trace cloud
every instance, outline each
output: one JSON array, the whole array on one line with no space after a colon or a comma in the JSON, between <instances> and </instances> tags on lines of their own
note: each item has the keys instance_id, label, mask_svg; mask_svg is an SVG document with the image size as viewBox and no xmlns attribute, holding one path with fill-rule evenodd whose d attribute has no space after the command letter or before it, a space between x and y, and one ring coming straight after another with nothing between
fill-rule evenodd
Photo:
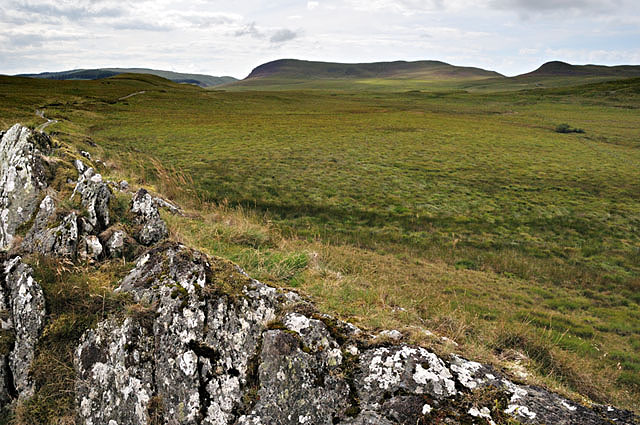
<instances>
[{"instance_id":1,"label":"cloud","mask_svg":"<svg viewBox=\"0 0 640 425\"><path fill-rule=\"evenodd\" d=\"M299 35L298 33L288 29L282 29L278 30L271 36L270 41L273 43L281 43L295 39Z\"/></svg>"},{"instance_id":2,"label":"cloud","mask_svg":"<svg viewBox=\"0 0 640 425\"><path fill-rule=\"evenodd\" d=\"M431 12L443 9L445 6L444 0L349 0L348 3L357 10L366 11L378 11L383 10L403 14L401 15L409 16L422 13Z\"/></svg>"},{"instance_id":3,"label":"cloud","mask_svg":"<svg viewBox=\"0 0 640 425\"><path fill-rule=\"evenodd\" d=\"M544 12L564 10L571 10L581 12L592 12L612 10L618 7L622 1L618 0L532 0L491 0L489 4L495 9L508 10L513 10L519 12Z\"/></svg>"},{"instance_id":4,"label":"cloud","mask_svg":"<svg viewBox=\"0 0 640 425\"><path fill-rule=\"evenodd\" d=\"M318 7L320 2L316 1L309 0L307 3L307 8L308 10L312 10Z\"/></svg>"},{"instance_id":5,"label":"cloud","mask_svg":"<svg viewBox=\"0 0 640 425\"><path fill-rule=\"evenodd\" d=\"M247 35L249 35L254 38L262 38L263 34L257 29L256 24L255 22L251 22L242 28L236 31L235 31L234 35L237 37L241 37Z\"/></svg>"},{"instance_id":6,"label":"cloud","mask_svg":"<svg viewBox=\"0 0 640 425\"><path fill-rule=\"evenodd\" d=\"M169 31L176 28L168 24L165 24L157 22L148 22L141 20L137 19L133 20L115 21L109 26L114 29L121 30L153 31Z\"/></svg>"},{"instance_id":7,"label":"cloud","mask_svg":"<svg viewBox=\"0 0 640 425\"><path fill-rule=\"evenodd\" d=\"M62 18L72 21L76 21L89 18L94 18L105 17L114 18L121 17L127 14L126 8L120 7L118 2L108 2L97 0L92 1L82 0L74 2L61 2L45 0L29 0L25 1L14 1L10 3L11 9L18 12L33 15L41 15L49 19L53 17Z\"/></svg>"}]
</instances>

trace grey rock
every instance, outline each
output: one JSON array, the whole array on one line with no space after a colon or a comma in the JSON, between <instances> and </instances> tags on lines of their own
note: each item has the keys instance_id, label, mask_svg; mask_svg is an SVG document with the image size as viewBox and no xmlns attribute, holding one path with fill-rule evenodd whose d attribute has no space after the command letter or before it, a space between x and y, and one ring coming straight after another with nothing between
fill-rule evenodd
<instances>
[{"instance_id":1,"label":"grey rock","mask_svg":"<svg viewBox=\"0 0 640 425\"><path fill-rule=\"evenodd\" d=\"M259 417L259 423L286 424L332 424L334 419L344 415L345 410L349 407L349 387L343 376L338 373L331 373L322 351L318 353L310 349L308 353L301 349L300 338L291 333L278 330L271 330L264 333L259 371L260 388L258 392L259 399L249 414L239 419L238 424L256 423Z\"/></svg>"},{"instance_id":2,"label":"grey rock","mask_svg":"<svg viewBox=\"0 0 640 425\"><path fill-rule=\"evenodd\" d=\"M45 135L40 133L34 134L27 128L16 124L3 134L0 143L0 249L7 249L11 244L14 238L16 229L24 223L30 220L38 205L41 190L47 186L45 165L41 155L41 150L46 151L50 148L50 139Z\"/></svg>"},{"instance_id":3,"label":"grey rock","mask_svg":"<svg viewBox=\"0 0 640 425\"><path fill-rule=\"evenodd\" d=\"M85 151L80 151L80 154L84 157L90 160L92 159L91 154L89 152Z\"/></svg>"},{"instance_id":4,"label":"grey rock","mask_svg":"<svg viewBox=\"0 0 640 425\"><path fill-rule=\"evenodd\" d=\"M82 237L78 247L78 258L87 261L91 261L96 260L102 255L103 249L98 237L94 235L86 235Z\"/></svg>"},{"instance_id":5,"label":"grey rock","mask_svg":"<svg viewBox=\"0 0 640 425\"><path fill-rule=\"evenodd\" d=\"M83 174L86 171L87 167L81 160L77 159L73 161L73 163L79 174Z\"/></svg>"},{"instance_id":6,"label":"grey rock","mask_svg":"<svg viewBox=\"0 0 640 425\"><path fill-rule=\"evenodd\" d=\"M162 198L158 197L154 197L153 200L154 204L159 208L163 208L169 211L170 213L175 214L182 214L180 207Z\"/></svg>"},{"instance_id":7,"label":"grey rock","mask_svg":"<svg viewBox=\"0 0 640 425\"><path fill-rule=\"evenodd\" d=\"M55 203L52 198L47 195L41 202L32 227L27 234L21 245L22 249L27 252L38 253L45 255L54 255L74 259L76 258L76 253L79 237L78 218L75 212L72 212L63 218L59 225L53 227L49 224L55 219L56 213Z\"/></svg>"},{"instance_id":8,"label":"grey rock","mask_svg":"<svg viewBox=\"0 0 640 425\"><path fill-rule=\"evenodd\" d=\"M135 216L134 222L141 228L133 235L142 245L151 245L160 241L168 236L168 230L165 222L161 218L153 198L145 189L142 188L137 191L132 200L131 209Z\"/></svg>"},{"instance_id":9,"label":"grey rock","mask_svg":"<svg viewBox=\"0 0 640 425\"><path fill-rule=\"evenodd\" d=\"M403 335L400 331L396 330L383 330L374 338L377 339L388 339L394 341L398 341L402 340L403 336Z\"/></svg>"},{"instance_id":10,"label":"grey rock","mask_svg":"<svg viewBox=\"0 0 640 425\"><path fill-rule=\"evenodd\" d=\"M628 412L608 406L597 406L591 409L564 398L543 388L527 385L522 385L514 383L492 368L482 364L464 359L454 355L451 359L451 369L459 383L463 386L471 390L490 386L502 389L510 398L505 412L513 416L521 423L525 424L592 425L610 423L609 420L615 419L615 423L629 425L638 423L637 418Z\"/></svg>"},{"instance_id":11,"label":"grey rock","mask_svg":"<svg viewBox=\"0 0 640 425\"><path fill-rule=\"evenodd\" d=\"M118 258L123 256L124 252L125 245L125 241L127 236L123 230L117 229L112 231L105 244L106 253L109 257L114 258Z\"/></svg>"},{"instance_id":12,"label":"grey rock","mask_svg":"<svg viewBox=\"0 0 640 425\"><path fill-rule=\"evenodd\" d=\"M121 282L118 291L131 293L136 301L153 309L147 325L153 342L119 337L108 343L110 335L124 335L128 321L117 330L114 324L103 325L91 333L87 333L77 354L76 366L79 376L95 376L92 371L96 363L81 363L82 356L89 351L94 358L109 359L109 352L123 350L122 346L139 353L138 357L129 359L127 363L135 371L150 365L154 372L151 393L160 403L166 424L230 424L243 404L242 397L253 378L249 360L255 357L267 323L274 319L280 295L276 290L255 282L236 271L236 278L244 282L242 297L234 297L220 293L211 287L208 277L212 272L211 260L202 254L175 243L166 243L149 251L139 259L135 267ZM115 420L119 423L140 423L141 416L135 417L132 409L126 418L121 417L122 411L113 407L117 400L123 398L122 389L116 386L113 379L96 378L78 387L78 405L83 414L83 423L94 424ZM118 363L114 360L101 360L99 368L104 369L103 376L119 376ZM94 414L89 407L82 411L82 406L95 406L105 402L102 394L122 394L109 398L109 406ZM149 405L149 400L143 400L137 410L143 412Z\"/></svg>"},{"instance_id":13,"label":"grey rock","mask_svg":"<svg viewBox=\"0 0 640 425\"><path fill-rule=\"evenodd\" d=\"M426 394L435 399L451 398L457 395L456 383L452 374L445 362L433 353L421 347L403 346L392 346L368 350L361 354L359 361L360 370L356 377L356 385L363 409L373 410L374 406L381 403L385 398L386 394L393 394L400 392L407 394Z\"/></svg>"},{"instance_id":14,"label":"grey rock","mask_svg":"<svg viewBox=\"0 0 640 425\"><path fill-rule=\"evenodd\" d=\"M122 323L111 319L99 324L95 330L90 330L83 336L77 349L74 364L78 374L76 382L76 392L83 395L77 409L78 416L82 423L89 425L113 424L113 422L120 424L145 424L149 422L148 406L154 394L153 360L150 356L153 351L154 341L149 329L141 325L138 320L129 317Z\"/></svg>"},{"instance_id":15,"label":"grey rock","mask_svg":"<svg viewBox=\"0 0 640 425\"><path fill-rule=\"evenodd\" d=\"M125 180L121 180L118 185L120 191L127 192L129 189L129 185L127 181Z\"/></svg>"},{"instance_id":16,"label":"grey rock","mask_svg":"<svg viewBox=\"0 0 640 425\"><path fill-rule=\"evenodd\" d=\"M139 258L134 269L121 281L117 291L129 293L146 311L120 322L110 319L84 335L74 363L80 380L77 385L77 404L83 424L146 423L152 411L165 423L173 425L198 424L375 424L379 425L429 423L436 414L446 423L483 423L491 421L491 406L469 406L462 401L469 393L489 386L498 390L508 402L505 412L523 423L605 424L616 418L616 423L631 424L636 420L632 413L597 407L590 410L540 388L515 384L489 367L454 356L447 362L426 349L407 345L367 348L367 336L355 327L325 315L298 312L312 310L295 294L282 292L251 279L236 267L173 242L164 242L148 250Z\"/></svg>"},{"instance_id":17,"label":"grey rock","mask_svg":"<svg viewBox=\"0 0 640 425\"><path fill-rule=\"evenodd\" d=\"M378 414L378 413L370 411L362 411L355 419L347 420L341 423L348 425L392 425L393 423ZM420 422L413 422L416 423Z\"/></svg>"},{"instance_id":18,"label":"grey rock","mask_svg":"<svg viewBox=\"0 0 640 425\"><path fill-rule=\"evenodd\" d=\"M2 362L6 367L2 372L4 379L0 385L0 408L15 396L22 400L28 398L34 394L34 383L29 374L31 365L35 357L35 351L37 343L45 322L45 301L41 286L33 278L31 268L23 263L19 256L3 262L2 284L0 288L0 308L2 315L0 322L2 329L3 337L12 337L14 342L8 353L2 353ZM12 388L6 384L12 381Z\"/></svg>"},{"instance_id":19,"label":"grey rock","mask_svg":"<svg viewBox=\"0 0 640 425\"><path fill-rule=\"evenodd\" d=\"M102 181L102 176L96 173L92 168L88 168L79 178L73 193L72 198L78 193L81 197L82 206L86 209L88 214L86 220L93 227L86 230L90 233L98 233L108 227L110 223L109 210L109 203L112 196L111 191L106 183Z\"/></svg>"}]
</instances>

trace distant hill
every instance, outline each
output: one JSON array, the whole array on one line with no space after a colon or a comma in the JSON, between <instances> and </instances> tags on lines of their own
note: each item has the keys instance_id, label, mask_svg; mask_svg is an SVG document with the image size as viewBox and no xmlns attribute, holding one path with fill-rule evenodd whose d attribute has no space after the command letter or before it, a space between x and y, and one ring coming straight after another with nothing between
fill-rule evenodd
<instances>
[{"instance_id":1,"label":"distant hill","mask_svg":"<svg viewBox=\"0 0 640 425\"><path fill-rule=\"evenodd\" d=\"M631 77L640 77L640 66L628 65L614 66L592 65L574 65L559 61L552 61L544 64L534 71L517 76L520 77L554 77L558 76L571 77L618 77L622 78Z\"/></svg>"},{"instance_id":2,"label":"distant hill","mask_svg":"<svg viewBox=\"0 0 640 425\"><path fill-rule=\"evenodd\" d=\"M356 78L360 79L367 78L396 78L471 79L501 77L499 73L478 68L454 66L440 61L424 61L408 62L404 61L348 64L344 63L315 62L290 59L283 59L261 65L254 69L245 80L271 77L318 78Z\"/></svg>"},{"instance_id":3,"label":"distant hill","mask_svg":"<svg viewBox=\"0 0 640 425\"><path fill-rule=\"evenodd\" d=\"M140 68L102 68L98 69L80 69L57 72L46 72L38 74L20 74L19 76L35 78L62 80L92 80L106 78L121 74L129 73L140 74L149 74L158 76L179 83L193 84L203 87L212 87L237 81L237 79L227 76L219 77L201 74L188 74L169 71Z\"/></svg>"}]
</instances>

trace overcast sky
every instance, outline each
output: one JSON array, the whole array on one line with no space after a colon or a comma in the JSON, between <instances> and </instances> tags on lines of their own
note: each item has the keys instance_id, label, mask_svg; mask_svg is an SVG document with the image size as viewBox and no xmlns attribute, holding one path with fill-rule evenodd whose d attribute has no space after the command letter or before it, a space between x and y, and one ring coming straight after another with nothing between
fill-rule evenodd
<instances>
[{"instance_id":1,"label":"overcast sky","mask_svg":"<svg viewBox=\"0 0 640 425\"><path fill-rule=\"evenodd\" d=\"M256 66L268 61L283 58L347 62L435 59L457 65L476 66L512 75L531 71L550 59L579 64L640 64L640 8L637 0L289 0L224 0L154 1L100 0L0 0L0 73L7 74L104 67L141 67L244 78Z\"/></svg>"}]
</instances>

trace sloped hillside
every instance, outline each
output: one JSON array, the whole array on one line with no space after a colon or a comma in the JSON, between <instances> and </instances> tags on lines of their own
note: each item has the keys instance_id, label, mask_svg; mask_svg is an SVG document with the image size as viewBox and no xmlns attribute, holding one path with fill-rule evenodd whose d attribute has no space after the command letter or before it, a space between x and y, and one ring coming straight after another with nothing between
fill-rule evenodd
<instances>
[{"instance_id":1,"label":"sloped hillside","mask_svg":"<svg viewBox=\"0 0 640 425\"><path fill-rule=\"evenodd\" d=\"M105 181L95 168L102 162L16 124L0 136L3 271L0 298L2 337L0 403L6 423L151 424L337 424L494 423L637 424L634 414L608 406L582 405L537 387L515 383L493 368L454 355L444 359L423 348L397 343L403 336L395 330L373 335L321 313L296 293L275 289L250 278L238 266L171 241L159 207L180 215L180 208L141 189L135 190L126 182ZM121 278L110 288L102 286L101 303L89 302L100 295L89 283L111 266ZM81 304L85 312L73 319ZM83 277L68 285L79 272Z\"/></svg>"}]
</instances>

